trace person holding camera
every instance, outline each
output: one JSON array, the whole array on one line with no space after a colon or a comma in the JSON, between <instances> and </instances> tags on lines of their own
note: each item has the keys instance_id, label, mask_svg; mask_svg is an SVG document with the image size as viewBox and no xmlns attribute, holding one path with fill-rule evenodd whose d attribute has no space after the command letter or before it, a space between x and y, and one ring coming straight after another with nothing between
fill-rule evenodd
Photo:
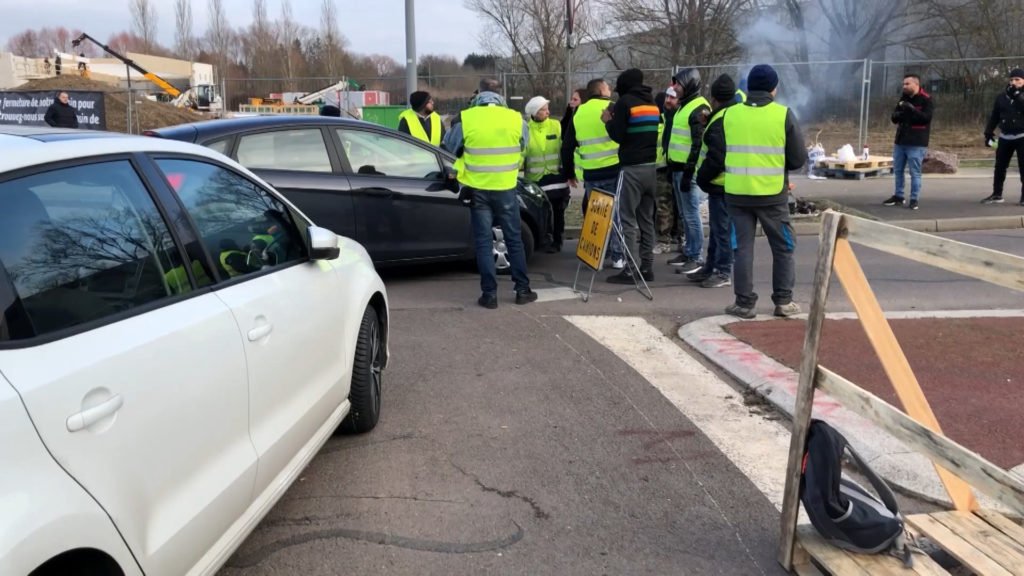
<instances>
[{"instance_id":1,"label":"person holding camera","mask_svg":"<svg viewBox=\"0 0 1024 576\"><path fill-rule=\"evenodd\" d=\"M930 96L922 89L919 75L909 74L904 77L902 95L891 117L892 122L898 126L896 134L894 153L894 166L895 186L894 195L884 202L885 206L904 206L905 169L909 169L911 180L911 191L908 208L917 211L921 185L922 164L927 151L934 105Z\"/></svg>"},{"instance_id":2,"label":"person holding camera","mask_svg":"<svg viewBox=\"0 0 1024 576\"><path fill-rule=\"evenodd\" d=\"M1010 81L1004 92L998 95L984 133L986 146L996 146L996 155L992 194L981 201L984 204L1004 203L1003 189L1008 167L1015 152L1022 179L1022 191L1020 205L1024 206L1024 69L1018 68L1010 71ZM998 140L994 137L997 126L1000 132Z\"/></svg>"}]
</instances>

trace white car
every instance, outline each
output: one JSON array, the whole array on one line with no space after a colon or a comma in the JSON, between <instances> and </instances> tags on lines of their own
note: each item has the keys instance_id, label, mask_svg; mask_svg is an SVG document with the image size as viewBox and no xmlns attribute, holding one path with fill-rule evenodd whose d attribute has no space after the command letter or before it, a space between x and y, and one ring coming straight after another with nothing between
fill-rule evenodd
<instances>
[{"instance_id":1,"label":"white car","mask_svg":"<svg viewBox=\"0 0 1024 576\"><path fill-rule=\"evenodd\" d=\"M365 250L358 243L318 227L251 172L212 150L175 141L90 132L0 126L0 575L209 575L221 567L337 429L363 433L373 428L379 416L382 372L387 363L388 307L386 291Z\"/></svg>"}]
</instances>

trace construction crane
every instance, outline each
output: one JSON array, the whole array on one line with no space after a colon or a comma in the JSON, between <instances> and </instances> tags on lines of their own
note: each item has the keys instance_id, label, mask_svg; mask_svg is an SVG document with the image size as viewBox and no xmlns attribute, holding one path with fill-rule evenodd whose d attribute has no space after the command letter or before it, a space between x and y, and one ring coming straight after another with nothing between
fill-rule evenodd
<instances>
[{"instance_id":1,"label":"construction crane","mask_svg":"<svg viewBox=\"0 0 1024 576\"><path fill-rule=\"evenodd\" d=\"M158 86L173 98L176 98L181 95L181 91L157 75L148 71L130 59L123 56L106 45L85 33L82 33L79 37L72 41L72 46L77 48L84 40L88 40L101 48L107 53L121 61L144 76L149 81Z\"/></svg>"}]
</instances>

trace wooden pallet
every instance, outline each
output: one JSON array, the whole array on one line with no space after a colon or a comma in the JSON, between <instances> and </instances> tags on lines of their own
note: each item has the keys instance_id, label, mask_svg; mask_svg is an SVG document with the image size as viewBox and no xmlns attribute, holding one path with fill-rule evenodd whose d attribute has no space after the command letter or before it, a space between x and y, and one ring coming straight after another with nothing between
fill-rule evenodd
<instances>
[{"instance_id":1,"label":"wooden pallet","mask_svg":"<svg viewBox=\"0 0 1024 576\"><path fill-rule=\"evenodd\" d=\"M835 159L823 159L818 162L818 166L829 169L852 171L857 170L872 170L889 167L893 167L894 161L892 157L873 156L869 156L867 160L860 159L851 161L842 161Z\"/></svg>"},{"instance_id":2,"label":"wooden pallet","mask_svg":"<svg viewBox=\"0 0 1024 576\"><path fill-rule=\"evenodd\" d=\"M908 523L978 576L1024 576L1024 528L1001 515L991 511L966 512L948 511L940 513L912 515L907 518Z\"/></svg>"},{"instance_id":3,"label":"wooden pallet","mask_svg":"<svg viewBox=\"0 0 1024 576\"><path fill-rule=\"evenodd\" d=\"M893 167L882 167L884 168L862 169L847 170L845 169L833 169L829 168L823 169L819 169L818 172L831 179L847 179L862 180L866 178L872 178L885 176L893 173Z\"/></svg>"},{"instance_id":4,"label":"wooden pallet","mask_svg":"<svg viewBox=\"0 0 1024 576\"><path fill-rule=\"evenodd\" d=\"M816 563L833 576L950 576L948 572L927 555L913 554L913 567L909 569L905 568L901 560L891 555L869 555L853 553L836 547L824 541L811 525L800 525L797 530L798 553L794 558L794 571L800 576L816 576L822 573L813 563Z\"/></svg>"}]
</instances>

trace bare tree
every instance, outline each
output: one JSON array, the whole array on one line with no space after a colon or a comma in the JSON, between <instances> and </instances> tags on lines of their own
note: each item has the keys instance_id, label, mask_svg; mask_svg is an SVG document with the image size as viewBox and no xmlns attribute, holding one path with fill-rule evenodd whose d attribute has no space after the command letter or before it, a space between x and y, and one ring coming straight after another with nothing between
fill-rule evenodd
<instances>
[{"instance_id":1,"label":"bare tree","mask_svg":"<svg viewBox=\"0 0 1024 576\"><path fill-rule=\"evenodd\" d=\"M233 32L227 18L226 12L222 0L209 0L208 8L209 16L209 23L206 35L206 43L213 56L214 61L219 77L223 79L227 73L227 65L231 58L230 52L233 44Z\"/></svg>"},{"instance_id":2,"label":"bare tree","mask_svg":"<svg viewBox=\"0 0 1024 576\"><path fill-rule=\"evenodd\" d=\"M191 0L175 0L176 31L175 50L179 57L190 60L194 57L196 50L194 45L193 24L193 17L191 4Z\"/></svg>"},{"instance_id":3,"label":"bare tree","mask_svg":"<svg viewBox=\"0 0 1024 576\"><path fill-rule=\"evenodd\" d=\"M146 50L149 50L155 43L157 31L158 17L155 3L150 0L130 0L129 8L132 20L132 28L136 35L142 39Z\"/></svg>"},{"instance_id":4,"label":"bare tree","mask_svg":"<svg viewBox=\"0 0 1024 576\"><path fill-rule=\"evenodd\" d=\"M324 50L324 57L327 75L331 77L341 76L345 72L343 63L342 52L344 45L344 39L338 29L338 15L335 0L324 0L321 6L320 35Z\"/></svg>"},{"instance_id":5,"label":"bare tree","mask_svg":"<svg viewBox=\"0 0 1024 576\"><path fill-rule=\"evenodd\" d=\"M292 81L296 76L296 68L300 65L297 61L297 56L301 56L301 46L295 46L299 43L300 27L294 19L290 0L281 0L281 14L278 23L278 36L280 43L280 50L284 77ZM294 83L290 82L289 89L295 90Z\"/></svg>"}]
</instances>

